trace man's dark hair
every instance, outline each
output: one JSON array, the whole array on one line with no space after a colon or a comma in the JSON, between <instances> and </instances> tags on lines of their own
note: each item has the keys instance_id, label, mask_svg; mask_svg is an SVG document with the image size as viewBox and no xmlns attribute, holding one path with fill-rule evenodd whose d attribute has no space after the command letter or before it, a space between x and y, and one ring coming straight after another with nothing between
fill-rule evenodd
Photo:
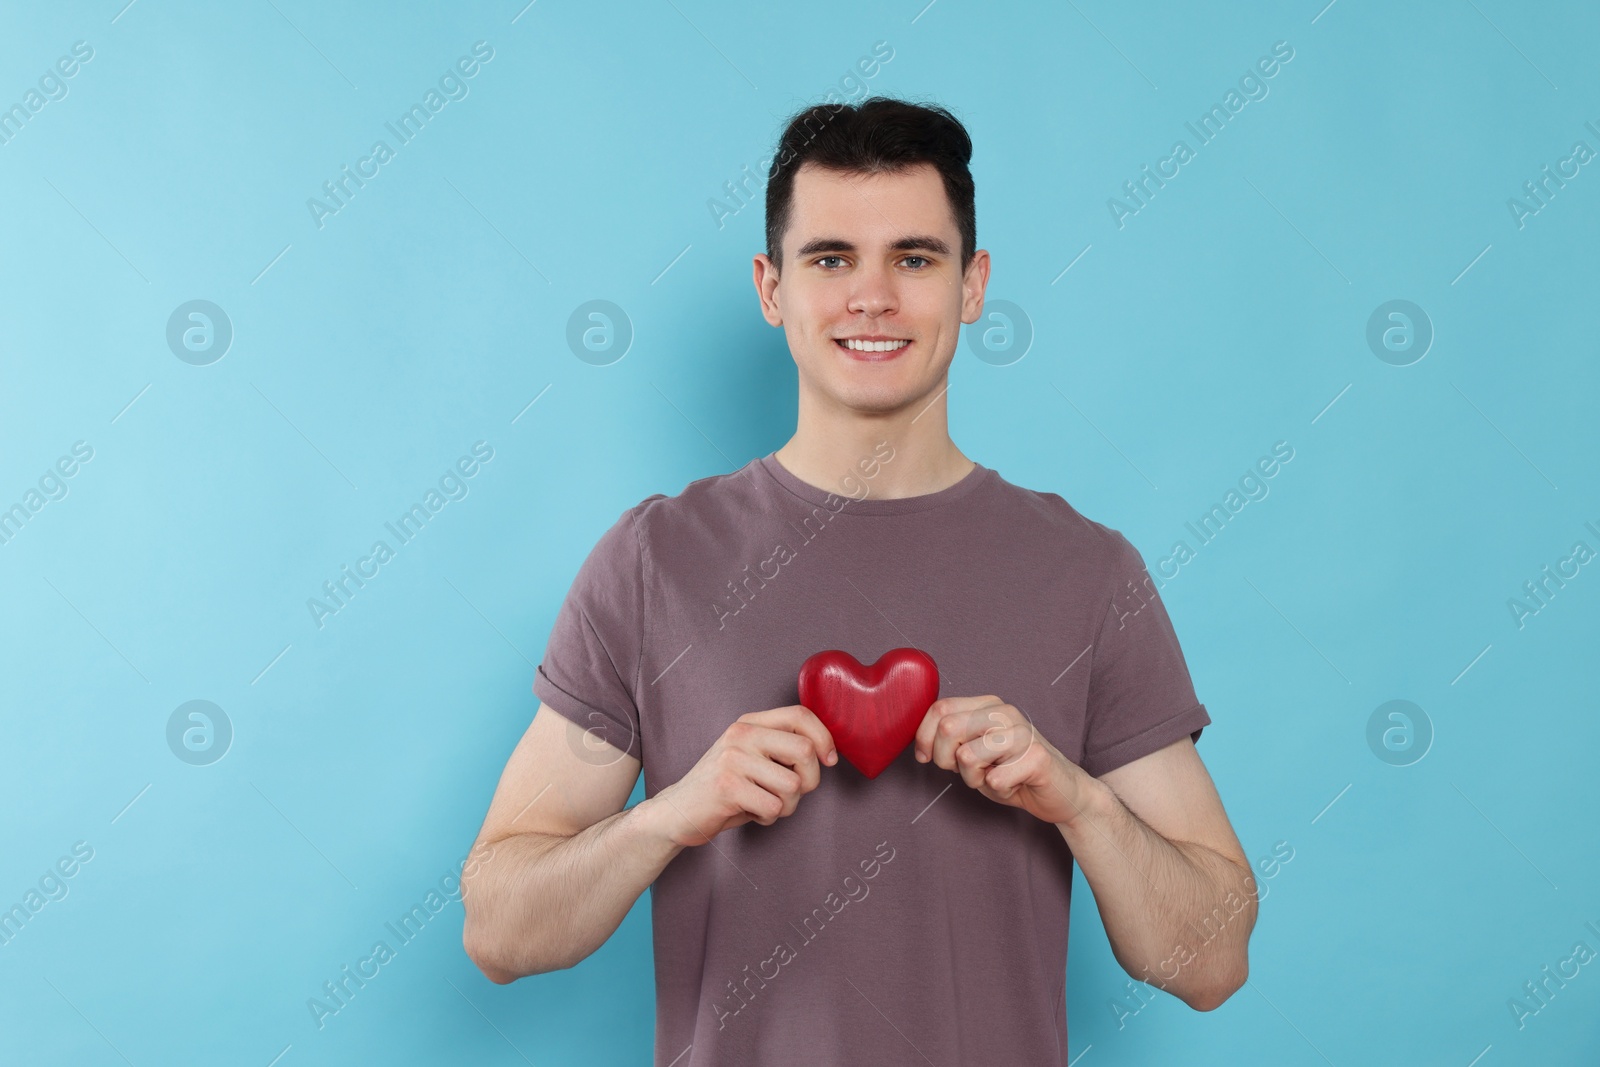
<instances>
[{"instance_id":1,"label":"man's dark hair","mask_svg":"<svg viewBox=\"0 0 1600 1067\"><path fill-rule=\"evenodd\" d=\"M782 238L788 224L796 171L805 163L840 171L868 174L899 172L922 163L930 163L939 171L961 240L961 267L964 272L976 252L974 183L969 170L973 144L964 126L947 109L885 97L869 97L856 104L826 104L809 107L796 114L785 128L768 175L766 194L766 237L768 258L781 270Z\"/></svg>"}]
</instances>

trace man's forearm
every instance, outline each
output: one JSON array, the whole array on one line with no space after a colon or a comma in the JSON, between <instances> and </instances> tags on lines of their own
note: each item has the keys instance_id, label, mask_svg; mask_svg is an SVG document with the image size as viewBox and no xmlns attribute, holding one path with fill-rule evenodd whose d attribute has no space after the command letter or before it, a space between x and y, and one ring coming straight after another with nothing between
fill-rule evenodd
<instances>
[{"instance_id":1,"label":"man's forearm","mask_svg":"<svg viewBox=\"0 0 1600 1067\"><path fill-rule=\"evenodd\" d=\"M1078 817L1058 826L1093 891L1116 959L1135 978L1162 988L1202 1011L1216 1007L1243 984L1247 971L1247 946L1258 908L1251 871L1204 845L1166 840L1131 812L1109 787L1097 781Z\"/></svg>"},{"instance_id":2,"label":"man's forearm","mask_svg":"<svg viewBox=\"0 0 1600 1067\"><path fill-rule=\"evenodd\" d=\"M462 882L465 922L463 939L469 955L491 979L503 985L520 977L574 966L600 946L614 932L638 898L682 848L660 831L649 800L599 821L571 837L521 833L492 842L493 854Z\"/></svg>"}]
</instances>

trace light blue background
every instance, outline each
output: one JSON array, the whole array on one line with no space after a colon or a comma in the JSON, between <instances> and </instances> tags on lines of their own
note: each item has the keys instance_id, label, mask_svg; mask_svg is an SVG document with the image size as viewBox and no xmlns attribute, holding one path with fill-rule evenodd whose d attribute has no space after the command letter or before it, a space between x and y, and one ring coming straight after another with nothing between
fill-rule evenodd
<instances>
[{"instance_id":1,"label":"light blue background","mask_svg":"<svg viewBox=\"0 0 1600 1067\"><path fill-rule=\"evenodd\" d=\"M1600 1055L1600 965L1589 965L1519 1031L1506 1002L1598 926L1596 651L1600 566L1590 564L1519 630L1506 602L1581 539L1600 551L1595 314L1600 163L1590 163L1520 229L1506 201L1600 126L1600 15L1592 5L1488 0L1214 5L827 3L806 8L683 0L332 6L297 0L227 4L8 4L0 40L0 105L10 106L80 39L95 55L0 151L0 508L16 503L80 439L95 455L0 551L4 689L0 906L10 907L78 840L95 854L0 952L0 1060L33 1064L646 1063L654 1033L648 902L580 967L495 987L464 956L454 900L320 1031L305 1003L466 856L508 752L537 707L528 686L559 603L588 548L626 506L778 448L794 428L794 370L780 333L761 322L748 276L763 233L760 199L717 228L706 201L767 156L785 115L824 96L880 40L895 53L865 88L953 106L974 135L980 243L996 260L989 296L1023 307L1035 336L1021 361L996 367L963 346L950 375L951 432L968 455L1127 534L1152 565L1278 440L1296 456L1163 591L1212 725L1199 744L1252 860L1290 843L1254 933L1250 984L1210 1015L1163 995L1119 1026L1111 1001L1128 994L1081 878L1068 973L1072 1054L1079 1064L1579 1064ZM495 458L320 630L305 604L480 439ZM480 39L495 57L320 230L305 204ZM1278 40L1295 56L1193 161L1119 230L1106 201L1157 159ZM1425 359L1392 367L1366 346L1367 317L1391 298L1419 303L1437 332ZM594 367L567 348L567 316L591 298L617 302L636 332L624 359ZM1391 698L1415 701L1436 730L1421 762L1391 767L1367 747L1367 718ZM193 298L225 308L236 336L221 361L194 367L167 348L167 318ZM224 708L235 736L220 762L191 767L167 748L167 718L192 698Z\"/></svg>"}]
</instances>

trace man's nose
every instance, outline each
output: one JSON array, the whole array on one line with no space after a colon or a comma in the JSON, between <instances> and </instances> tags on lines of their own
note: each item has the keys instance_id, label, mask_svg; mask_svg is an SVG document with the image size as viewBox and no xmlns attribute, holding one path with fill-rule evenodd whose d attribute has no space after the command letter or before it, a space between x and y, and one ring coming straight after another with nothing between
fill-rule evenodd
<instances>
[{"instance_id":1,"label":"man's nose","mask_svg":"<svg viewBox=\"0 0 1600 1067\"><path fill-rule=\"evenodd\" d=\"M898 304L898 298L895 281L890 271L880 267L864 267L857 271L852 278L853 284L848 306L850 311L875 317L895 310Z\"/></svg>"}]
</instances>

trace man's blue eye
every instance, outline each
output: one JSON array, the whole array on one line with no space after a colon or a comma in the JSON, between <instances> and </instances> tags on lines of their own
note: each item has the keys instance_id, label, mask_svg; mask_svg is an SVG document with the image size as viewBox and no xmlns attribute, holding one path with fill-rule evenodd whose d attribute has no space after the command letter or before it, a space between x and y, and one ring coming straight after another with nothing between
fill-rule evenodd
<instances>
[{"instance_id":1,"label":"man's blue eye","mask_svg":"<svg viewBox=\"0 0 1600 1067\"><path fill-rule=\"evenodd\" d=\"M902 263L906 263L916 270L926 269L932 262L926 257L914 255L903 258ZM837 261L842 264L842 256L833 255L819 257L816 261L817 265L827 268L832 265L831 261Z\"/></svg>"}]
</instances>

